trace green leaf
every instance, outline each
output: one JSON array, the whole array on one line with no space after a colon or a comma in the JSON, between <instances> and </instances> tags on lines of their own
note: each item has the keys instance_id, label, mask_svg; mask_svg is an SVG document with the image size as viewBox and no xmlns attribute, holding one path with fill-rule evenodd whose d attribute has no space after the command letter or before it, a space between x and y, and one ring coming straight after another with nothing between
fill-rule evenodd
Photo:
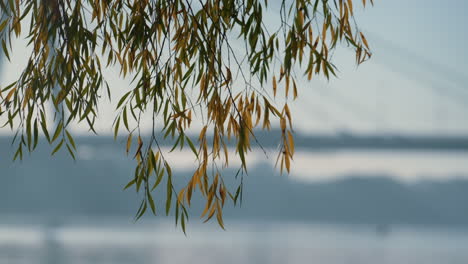
<instances>
[{"instance_id":1,"label":"green leaf","mask_svg":"<svg viewBox=\"0 0 468 264\"><path fill-rule=\"evenodd\" d=\"M142 168L138 171L139 166L138 168L137 166L137 171L139 173L135 175L137 175L136 190L138 193L139 191L139 190L144 178L144 174L145 172L144 168Z\"/></svg>"},{"instance_id":2,"label":"green leaf","mask_svg":"<svg viewBox=\"0 0 468 264\"><path fill-rule=\"evenodd\" d=\"M199 158L197 151L193 143L187 135L186 137L187 141L189 145L189 146L194 154L195 154L197 159Z\"/></svg>"},{"instance_id":3,"label":"green leaf","mask_svg":"<svg viewBox=\"0 0 468 264\"><path fill-rule=\"evenodd\" d=\"M171 177L168 176L167 185L167 190L166 207L166 215L169 215L170 210L171 206L172 198L172 184Z\"/></svg>"},{"instance_id":4,"label":"green leaf","mask_svg":"<svg viewBox=\"0 0 468 264\"><path fill-rule=\"evenodd\" d=\"M13 12L11 13L15 13L15 5L13 1L14 0L9 0L9 2L10 10Z\"/></svg>"},{"instance_id":5,"label":"green leaf","mask_svg":"<svg viewBox=\"0 0 468 264\"><path fill-rule=\"evenodd\" d=\"M123 104L126 99L131 93L131 91L128 92L121 97L117 105L116 109L117 109Z\"/></svg>"},{"instance_id":6,"label":"green leaf","mask_svg":"<svg viewBox=\"0 0 468 264\"><path fill-rule=\"evenodd\" d=\"M169 152L172 152L178 145L182 137L182 133L181 135L180 133L175 143L172 148L171 148Z\"/></svg>"},{"instance_id":7,"label":"green leaf","mask_svg":"<svg viewBox=\"0 0 468 264\"><path fill-rule=\"evenodd\" d=\"M120 123L120 117L119 117L116 122L115 126L114 127L114 141L117 137Z\"/></svg>"},{"instance_id":8,"label":"green leaf","mask_svg":"<svg viewBox=\"0 0 468 264\"><path fill-rule=\"evenodd\" d=\"M33 139L34 137L33 149L35 149L38 143L38 130L37 119L35 119L33 129Z\"/></svg>"},{"instance_id":9,"label":"green leaf","mask_svg":"<svg viewBox=\"0 0 468 264\"><path fill-rule=\"evenodd\" d=\"M75 155L69 144L66 144L67 149L69 153L73 159L73 160L77 160L76 159Z\"/></svg>"},{"instance_id":10,"label":"green leaf","mask_svg":"<svg viewBox=\"0 0 468 264\"><path fill-rule=\"evenodd\" d=\"M44 119L42 119L40 123L42 130L44 134L44 135L49 143L51 142L49 134L47 128L46 123Z\"/></svg>"},{"instance_id":11,"label":"green leaf","mask_svg":"<svg viewBox=\"0 0 468 264\"><path fill-rule=\"evenodd\" d=\"M128 183L124 188L123 190L125 190L129 188L130 187L135 184L136 180L134 179L129 182Z\"/></svg>"},{"instance_id":12,"label":"green leaf","mask_svg":"<svg viewBox=\"0 0 468 264\"><path fill-rule=\"evenodd\" d=\"M19 157L21 161L22 159L22 144L20 143L18 148L13 158L13 162L14 161Z\"/></svg>"},{"instance_id":13,"label":"green leaf","mask_svg":"<svg viewBox=\"0 0 468 264\"><path fill-rule=\"evenodd\" d=\"M156 214L156 209L154 201L149 191L147 193L148 200L152 211L155 216Z\"/></svg>"},{"instance_id":14,"label":"green leaf","mask_svg":"<svg viewBox=\"0 0 468 264\"><path fill-rule=\"evenodd\" d=\"M57 139L61 132L63 127L63 122L59 122L58 126L57 127L53 136L52 141L53 142Z\"/></svg>"},{"instance_id":15,"label":"green leaf","mask_svg":"<svg viewBox=\"0 0 468 264\"><path fill-rule=\"evenodd\" d=\"M164 173L164 168L162 168L158 174L157 176L157 180L156 181L151 189L152 192L159 184L162 180Z\"/></svg>"},{"instance_id":16,"label":"green leaf","mask_svg":"<svg viewBox=\"0 0 468 264\"><path fill-rule=\"evenodd\" d=\"M17 85L17 82L15 81L13 82L1 90L3 92L10 90L16 83Z\"/></svg>"},{"instance_id":17,"label":"green leaf","mask_svg":"<svg viewBox=\"0 0 468 264\"><path fill-rule=\"evenodd\" d=\"M69 134L68 130L65 130L65 132L70 143L74 150L75 149L76 151L76 145L74 140L70 133Z\"/></svg>"},{"instance_id":18,"label":"green leaf","mask_svg":"<svg viewBox=\"0 0 468 264\"><path fill-rule=\"evenodd\" d=\"M31 146L32 148L32 138L31 123L29 119L26 122L26 127L27 141L27 145L29 150L31 151L32 150ZM32 113L32 111L31 111L28 113Z\"/></svg>"},{"instance_id":19,"label":"green leaf","mask_svg":"<svg viewBox=\"0 0 468 264\"><path fill-rule=\"evenodd\" d=\"M9 20L7 19L3 21L0 25L0 32L4 32L3 31L7 25Z\"/></svg>"},{"instance_id":20,"label":"green leaf","mask_svg":"<svg viewBox=\"0 0 468 264\"><path fill-rule=\"evenodd\" d=\"M178 225L179 213L179 206L180 206L178 201L176 202L175 217L175 223L176 227Z\"/></svg>"},{"instance_id":21,"label":"green leaf","mask_svg":"<svg viewBox=\"0 0 468 264\"><path fill-rule=\"evenodd\" d=\"M143 200L139 210L137 213L137 217L136 215L135 221L136 221L142 217L146 211L147 207L147 204L145 200Z\"/></svg>"},{"instance_id":22,"label":"green leaf","mask_svg":"<svg viewBox=\"0 0 468 264\"><path fill-rule=\"evenodd\" d=\"M54 155L61 147L64 141L63 138L58 144L53 151L51 155Z\"/></svg>"},{"instance_id":23,"label":"green leaf","mask_svg":"<svg viewBox=\"0 0 468 264\"><path fill-rule=\"evenodd\" d=\"M127 109L125 106L123 113L123 120L125 127L127 130L128 132L129 130L129 128L127 114Z\"/></svg>"},{"instance_id":24,"label":"green leaf","mask_svg":"<svg viewBox=\"0 0 468 264\"><path fill-rule=\"evenodd\" d=\"M186 226L184 214L182 214L181 217L181 226L184 233L186 236Z\"/></svg>"},{"instance_id":25,"label":"green leaf","mask_svg":"<svg viewBox=\"0 0 468 264\"><path fill-rule=\"evenodd\" d=\"M2 41L2 47L4 52L7 57L8 60L11 61L8 51L7 47L6 46L5 40L3 38Z\"/></svg>"}]
</instances>

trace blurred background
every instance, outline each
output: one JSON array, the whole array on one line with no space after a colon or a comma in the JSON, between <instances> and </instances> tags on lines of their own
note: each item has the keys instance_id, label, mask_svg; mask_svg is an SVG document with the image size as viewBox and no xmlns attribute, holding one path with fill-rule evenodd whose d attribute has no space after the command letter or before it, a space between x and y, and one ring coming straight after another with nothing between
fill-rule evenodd
<instances>
[{"instance_id":1,"label":"blurred background","mask_svg":"<svg viewBox=\"0 0 468 264\"><path fill-rule=\"evenodd\" d=\"M466 71L468 64L467 1L406 0L376 1L374 8L359 9L358 23L366 34L374 54L372 59L357 68L351 51L344 48L334 53L335 62L339 69L338 78L327 81L319 78L301 84L299 98L292 104L296 135L296 153L291 175L280 175L274 167L278 133L260 133L258 138L269 154L254 149L248 160L249 174L243 177L244 190L242 206L227 205L225 212L226 231L221 230L214 221L204 224L199 218L201 203L194 202L186 236L174 223L174 218L147 215L135 223L133 218L141 198L132 190L122 190L133 174L134 161L125 155L125 138L112 139L111 122L114 116L115 100L101 108L102 121L97 126L99 136L91 136L81 127L74 127L78 151L77 160L73 161L64 150L51 158L51 146L41 145L22 161L12 162L11 132L7 129L0 129L0 263L81 263L92 264L115 263L351 263L468 263L468 75ZM180 152L170 156L179 187L194 172L190 153ZM14 80L26 60L27 51L18 49L12 55L12 63L3 62L0 82L2 86ZM109 70L111 87L122 94L128 86ZM223 175L230 185L237 183L235 165ZM164 193L156 193L158 209L163 216ZM266 18L274 23L275 5Z\"/></svg>"}]
</instances>

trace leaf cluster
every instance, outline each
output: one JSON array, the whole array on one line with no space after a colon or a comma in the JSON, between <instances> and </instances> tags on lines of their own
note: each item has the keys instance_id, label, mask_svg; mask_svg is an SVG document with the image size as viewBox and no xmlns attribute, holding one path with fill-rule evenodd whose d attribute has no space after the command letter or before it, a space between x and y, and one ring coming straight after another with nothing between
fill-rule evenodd
<instances>
[{"instance_id":1,"label":"leaf cluster","mask_svg":"<svg viewBox=\"0 0 468 264\"><path fill-rule=\"evenodd\" d=\"M341 42L354 50L358 65L371 56L367 40L354 21L354 0L282 0L279 4L279 25L276 29L264 23L271 4L266 0L17 0L0 1L1 16L0 29L3 52L10 59L12 39L25 36L32 50L27 64L16 81L0 90L0 117L16 134L14 141L19 145L14 158L22 158L24 149L32 151L38 144L40 130L48 142L54 144L53 155L65 145L72 158L76 153L76 146L68 128L72 122L85 124L95 133L94 125L97 119L99 103L103 94L110 98L113 93L106 80L103 70L110 67L118 68L122 78L131 78L132 84L118 100L113 128L115 138L124 130L127 134L126 153L134 157L136 164L134 175L125 188L134 188L138 192L144 192L144 197L135 218L139 218L150 208L155 215L158 211L152 193L160 189L162 182L166 182L165 214L175 211L176 223L180 222L184 231L193 194L197 189L207 202L201 216L208 220L214 216L223 228L222 209L227 199L237 202L242 195L242 177L247 171L247 156L254 144L258 143L254 132L256 128L270 129L273 121L279 122L281 133L277 162L281 170L290 171L294 150L292 115L288 104L299 95L298 79L305 75L309 81L319 73L328 78L335 75L336 69L332 62L333 51ZM174 143L171 150L189 148L198 164L186 186L176 191L173 183L171 166L158 142L164 138ZM240 159L240 185L231 192L224 183L221 171L233 159ZM151 113L153 128L149 136L141 132L140 126L143 113ZM195 142L187 135L194 121L203 125ZM235 144L235 154L229 152L229 143ZM53 106L52 114L46 110L48 104ZM285 103L278 103L279 96ZM55 121L51 126L49 118Z\"/></svg>"}]
</instances>

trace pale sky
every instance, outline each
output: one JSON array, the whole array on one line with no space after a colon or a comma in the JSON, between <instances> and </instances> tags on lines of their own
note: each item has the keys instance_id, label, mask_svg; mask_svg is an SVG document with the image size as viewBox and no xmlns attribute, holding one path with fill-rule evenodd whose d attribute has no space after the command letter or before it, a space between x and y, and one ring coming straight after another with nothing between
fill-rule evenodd
<instances>
[{"instance_id":1,"label":"pale sky","mask_svg":"<svg viewBox=\"0 0 468 264\"><path fill-rule=\"evenodd\" d=\"M394 0L390 1L376 0L374 7L358 13L358 23L366 34L374 53L373 58L356 69L350 56L336 56L338 66L341 72L338 78L328 83L324 82L310 86L309 98L300 103L310 105L314 99L322 106L319 110L326 112L336 120L334 126L353 131L368 132L434 133L443 134L466 134L468 127L466 120L468 112L468 76L465 70L468 65L468 53L466 49L468 42L468 31L464 28L468 23L468 18L465 14L468 6L468 2L459 0L440 1L432 0ZM303 116L301 123L311 118ZM303 126L308 130L315 128Z\"/></svg>"}]
</instances>

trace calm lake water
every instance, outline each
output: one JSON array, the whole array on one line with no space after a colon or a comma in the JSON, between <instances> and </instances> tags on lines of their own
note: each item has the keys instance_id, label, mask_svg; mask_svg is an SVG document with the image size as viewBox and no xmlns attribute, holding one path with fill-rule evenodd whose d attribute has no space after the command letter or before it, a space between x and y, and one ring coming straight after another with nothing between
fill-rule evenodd
<instances>
[{"instance_id":1,"label":"calm lake water","mask_svg":"<svg viewBox=\"0 0 468 264\"><path fill-rule=\"evenodd\" d=\"M124 264L193 263L216 264L220 263L253 264L282 263L355 264L468 264L468 229L397 226L337 225L318 223L280 222L236 222L226 219L227 231L222 231L215 223L199 224L195 215L189 224L187 237L173 223L170 217L165 220L151 221L143 219L134 224L131 220L110 218L94 220L73 218L66 221L38 220L28 215L34 209L39 213L47 215L42 208L64 213L80 213L79 207L95 209L92 205L101 204L95 208L104 208L109 204L115 208L131 206L121 204L130 196L122 190L133 170L133 163L113 147L89 146L78 148L78 160L75 164L70 160L52 161L47 153L16 164L3 163L9 171L3 185L5 195L1 201L6 209L27 215L7 217L0 215L0 264L63 264ZM301 152L295 158L295 169L291 175L294 185L312 183L318 180L335 180L348 174L373 177L381 172L391 178L411 183L426 179L447 180L458 178L468 178L468 153L427 153L411 152L399 153L391 152ZM178 152L174 159L180 171L193 168L193 161ZM463 205L467 195L460 195L459 199L449 199L440 206ZM260 154L251 156L250 165L275 163L270 160L263 160ZM402 207L389 196L396 206L384 207L389 214L396 215L395 208ZM307 210L308 200L294 205L298 211ZM274 212L285 213L275 204L268 200ZM397 186L399 192L407 189L390 181L391 188ZM381 186L385 191L387 180L371 186ZM290 200L281 204L286 208L292 208ZM375 212L373 203L368 203L369 212ZM343 195L342 188L337 188L336 197ZM453 211L461 212L464 207L453 207ZM260 191L255 184L249 192ZM258 196L251 195L251 201L258 201ZM425 213L434 207L420 209ZM309 196L289 196L296 199ZM293 189L308 192L306 188ZM444 199L430 196L436 201ZM347 204L338 200L337 205ZM247 211L246 215L256 215ZM265 170L268 174L274 170Z\"/></svg>"},{"instance_id":2,"label":"calm lake water","mask_svg":"<svg viewBox=\"0 0 468 264\"><path fill-rule=\"evenodd\" d=\"M213 224L189 224L187 237L170 222L157 223L141 221L135 224L108 220L95 222L81 222L48 226L40 225L0 223L0 263L18 264L23 263L78 263L82 264L127 263L247 263L279 263L372 264L418 263L432 264L441 263L464 264L468 263L468 230L417 228L403 227L347 226L301 223L266 223L228 222L228 230L222 231Z\"/></svg>"}]
</instances>

